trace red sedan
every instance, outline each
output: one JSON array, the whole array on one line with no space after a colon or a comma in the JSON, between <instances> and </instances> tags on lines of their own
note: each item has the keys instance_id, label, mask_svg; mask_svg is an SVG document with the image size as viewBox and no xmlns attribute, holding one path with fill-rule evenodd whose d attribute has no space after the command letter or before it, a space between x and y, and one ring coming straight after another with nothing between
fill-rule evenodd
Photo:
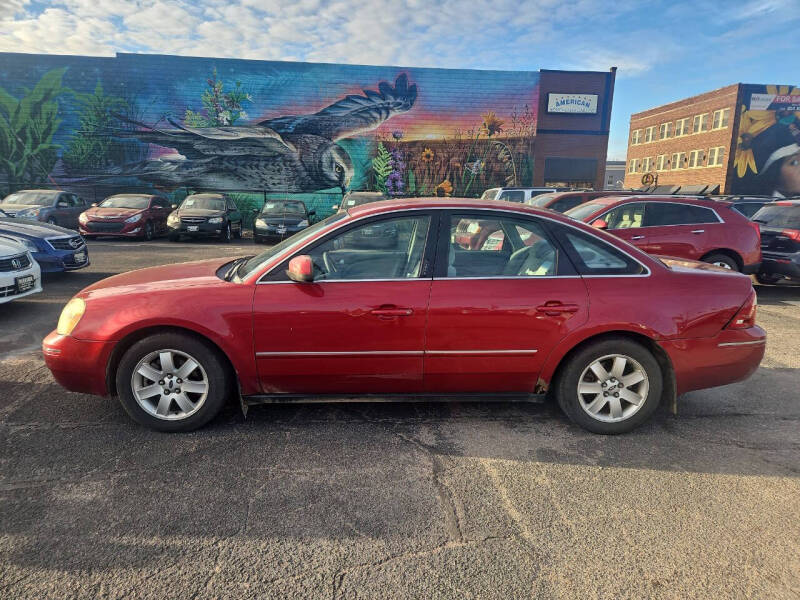
<instances>
[{"instance_id":1,"label":"red sedan","mask_svg":"<svg viewBox=\"0 0 800 600\"><path fill-rule=\"evenodd\" d=\"M758 225L733 208L733 203L688 197L664 196L614 196L594 199L565 212L567 216L580 220L600 229L605 229L649 253L706 262L725 268L751 274L758 273L761 261L760 235Z\"/></svg>"},{"instance_id":2,"label":"red sedan","mask_svg":"<svg viewBox=\"0 0 800 600\"><path fill-rule=\"evenodd\" d=\"M118 396L127 412L139 423L164 431L192 430L210 421L228 398L240 394L243 403L389 399L528 400L551 395L574 422L596 433L621 433L643 423L662 401L671 402L678 393L741 381L755 372L765 351L765 332L755 324L756 298L749 278L702 263L658 260L613 236L547 210L487 201L440 198L379 202L356 207L319 222L257 256L169 265L116 275L86 288L66 305L56 330L43 341L44 358L57 381L72 391ZM456 231L497 224L496 243L467 249L453 242ZM392 246L380 236L391 230Z\"/></svg>"},{"instance_id":3,"label":"red sedan","mask_svg":"<svg viewBox=\"0 0 800 600\"><path fill-rule=\"evenodd\" d=\"M117 194L109 197L81 214L79 218L80 233L85 237L107 236L132 237L150 240L155 236L167 232L167 218L172 210L172 207L167 199L161 196L145 194Z\"/></svg>"}]
</instances>

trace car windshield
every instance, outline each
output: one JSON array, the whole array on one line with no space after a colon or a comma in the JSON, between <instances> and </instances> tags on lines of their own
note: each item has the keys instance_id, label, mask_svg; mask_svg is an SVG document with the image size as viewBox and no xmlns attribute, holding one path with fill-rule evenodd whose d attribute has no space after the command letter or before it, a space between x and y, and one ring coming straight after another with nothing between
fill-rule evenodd
<instances>
[{"instance_id":1,"label":"car windshield","mask_svg":"<svg viewBox=\"0 0 800 600\"><path fill-rule=\"evenodd\" d=\"M149 205L150 200L149 196L112 196L102 201L98 206L102 208L116 208L139 209L146 209Z\"/></svg>"},{"instance_id":2,"label":"car windshield","mask_svg":"<svg viewBox=\"0 0 800 600\"><path fill-rule=\"evenodd\" d=\"M183 202L180 207L180 209L200 209L224 211L226 205L225 200L219 197L205 196L188 196Z\"/></svg>"},{"instance_id":3,"label":"car windshield","mask_svg":"<svg viewBox=\"0 0 800 600\"><path fill-rule=\"evenodd\" d=\"M282 202L270 201L263 206L261 213L268 215L276 215L289 214L306 215L306 208L303 202L296 201Z\"/></svg>"},{"instance_id":4,"label":"car windshield","mask_svg":"<svg viewBox=\"0 0 800 600\"><path fill-rule=\"evenodd\" d=\"M311 238L320 230L328 225L346 217L347 213L336 213L287 238L263 252L251 258L239 266L236 274L240 280L245 278L272 257L277 255L287 248L295 244Z\"/></svg>"},{"instance_id":5,"label":"car windshield","mask_svg":"<svg viewBox=\"0 0 800 600\"><path fill-rule=\"evenodd\" d=\"M488 189L481 195L481 200L494 200L501 188L491 188L493 189Z\"/></svg>"},{"instance_id":6,"label":"car windshield","mask_svg":"<svg viewBox=\"0 0 800 600\"><path fill-rule=\"evenodd\" d=\"M15 205L48 206L52 206L56 194L49 192L18 192L6 196L0 203L0 204Z\"/></svg>"},{"instance_id":7,"label":"car windshield","mask_svg":"<svg viewBox=\"0 0 800 600\"><path fill-rule=\"evenodd\" d=\"M531 199L528 204L539 207L545 207L554 197L554 193L544 193L546 194L541 194Z\"/></svg>"},{"instance_id":8,"label":"car windshield","mask_svg":"<svg viewBox=\"0 0 800 600\"><path fill-rule=\"evenodd\" d=\"M567 211L563 214L574 219L582 221L601 209L606 207L607 205L599 203L585 203Z\"/></svg>"},{"instance_id":9,"label":"car windshield","mask_svg":"<svg viewBox=\"0 0 800 600\"><path fill-rule=\"evenodd\" d=\"M762 208L754 215L752 221L767 225L768 227L800 229L800 204L790 205L771 204Z\"/></svg>"}]
</instances>

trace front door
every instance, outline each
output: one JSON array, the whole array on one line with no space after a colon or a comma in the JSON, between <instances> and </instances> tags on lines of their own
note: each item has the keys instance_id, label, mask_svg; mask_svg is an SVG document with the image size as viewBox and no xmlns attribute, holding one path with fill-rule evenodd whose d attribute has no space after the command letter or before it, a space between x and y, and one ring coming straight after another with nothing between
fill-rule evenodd
<instances>
[{"instance_id":1,"label":"front door","mask_svg":"<svg viewBox=\"0 0 800 600\"><path fill-rule=\"evenodd\" d=\"M417 393L422 391L422 373L426 318L431 282L430 262L426 255L426 246L434 218L431 214L414 211L387 218L370 220L341 228L299 252L311 255L314 266L314 282L297 284L286 277L281 266L256 286L253 311L254 350L263 392L270 394L368 394Z\"/></svg>"},{"instance_id":2,"label":"front door","mask_svg":"<svg viewBox=\"0 0 800 600\"><path fill-rule=\"evenodd\" d=\"M435 277L431 290L424 371L426 391L433 393L463 392L534 393L539 373L551 349L563 338L588 319L588 303L586 287L558 246L547 233L540 220L490 211L453 213L442 222ZM478 234L468 244L457 235L464 231L473 231Z\"/></svg>"},{"instance_id":3,"label":"front door","mask_svg":"<svg viewBox=\"0 0 800 600\"><path fill-rule=\"evenodd\" d=\"M598 218L606 221L608 231L640 248L646 252L650 252L650 246L653 242L653 231L645 228L645 203L633 201L617 206Z\"/></svg>"}]
</instances>

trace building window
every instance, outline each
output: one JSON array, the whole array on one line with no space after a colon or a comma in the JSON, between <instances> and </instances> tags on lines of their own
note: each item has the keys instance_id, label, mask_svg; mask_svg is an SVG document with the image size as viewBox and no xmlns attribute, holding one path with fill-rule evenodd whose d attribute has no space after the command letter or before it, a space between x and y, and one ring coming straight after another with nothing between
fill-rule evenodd
<instances>
[{"instance_id":1,"label":"building window","mask_svg":"<svg viewBox=\"0 0 800 600\"><path fill-rule=\"evenodd\" d=\"M713 116L712 129L719 129L726 128L728 125L730 113L730 108L727 108L714 111Z\"/></svg>"},{"instance_id":2,"label":"building window","mask_svg":"<svg viewBox=\"0 0 800 600\"><path fill-rule=\"evenodd\" d=\"M707 166L722 166L723 164L725 152L725 147L719 146L721 147L714 147L709 149L708 159Z\"/></svg>"},{"instance_id":3,"label":"building window","mask_svg":"<svg viewBox=\"0 0 800 600\"><path fill-rule=\"evenodd\" d=\"M643 159L643 173L647 173L651 171L652 163L652 159L651 157L647 157Z\"/></svg>"},{"instance_id":4,"label":"building window","mask_svg":"<svg viewBox=\"0 0 800 600\"><path fill-rule=\"evenodd\" d=\"M661 154L663 155L658 155L656 162L656 171L663 171L667 169L667 155Z\"/></svg>"},{"instance_id":5,"label":"building window","mask_svg":"<svg viewBox=\"0 0 800 600\"><path fill-rule=\"evenodd\" d=\"M659 139L669 139L672 135L672 122L662 123L659 128Z\"/></svg>"},{"instance_id":6,"label":"building window","mask_svg":"<svg viewBox=\"0 0 800 600\"><path fill-rule=\"evenodd\" d=\"M629 175L636 172L636 159L631 159L629 162L628 171Z\"/></svg>"},{"instance_id":7,"label":"building window","mask_svg":"<svg viewBox=\"0 0 800 600\"><path fill-rule=\"evenodd\" d=\"M675 170L684 168L684 163L686 155L682 152L672 154L671 166L672 170Z\"/></svg>"},{"instance_id":8,"label":"building window","mask_svg":"<svg viewBox=\"0 0 800 600\"><path fill-rule=\"evenodd\" d=\"M693 125L693 133L698 133L707 131L708 127L708 114L707 113L703 114L694 116Z\"/></svg>"},{"instance_id":9,"label":"building window","mask_svg":"<svg viewBox=\"0 0 800 600\"><path fill-rule=\"evenodd\" d=\"M688 127L689 119L688 117L676 121L676 126L675 133L675 137L687 135L689 131Z\"/></svg>"},{"instance_id":10,"label":"building window","mask_svg":"<svg viewBox=\"0 0 800 600\"><path fill-rule=\"evenodd\" d=\"M641 144L642 138L642 130L638 129L632 132L632 136L631 145L636 145Z\"/></svg>"},{"instance_id":11,"label":"building window","mask_svg":"<svg viewBox=\"0 0 800 600\"><path fill-rule=\"evenodd\" d=\"M689 168L698 168L704 166L702 165L704 158L704 150L692 150L689 155Z\"/></svg>"},{"instance_id":12,"label":"building window","mask_svg":"<svg viewBox=\"0 0 800 600\"><path fill-rule=\"evenodd\" d=\"M655 126L652 126L645 129L645 143L648 143L654 141L655 137Z\"/></svg>"}]
</instances>

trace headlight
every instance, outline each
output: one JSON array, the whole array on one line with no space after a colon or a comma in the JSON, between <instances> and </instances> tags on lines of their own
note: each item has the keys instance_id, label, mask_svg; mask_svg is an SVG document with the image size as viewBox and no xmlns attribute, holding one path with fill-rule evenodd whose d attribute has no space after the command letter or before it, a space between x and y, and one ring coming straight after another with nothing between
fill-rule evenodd
<instances>
[{"instance_id":1,"label":"headlight","mask_svg":"<svg viewBox=\"0 0 800 600\"><path fill-rule=\"evenodd\" d=\"M41 208L37 208L33 209L26 209L18 212L16 216L29 217L37 217L41 211Z\"/></svg>"},{"instance_id":2,"label":"headlight","mask_svg":"<svg viewBox=\"0 0 800 600\"><path fill-rule=\"evenodd\" d=\"M265 221L263 219L259 218L258 217L255 221L256 226L262 227L266 227L267 226Z\"/></svg>"},{"instance_id":3,"label":"headlight","mask_svg":"<svg viewBox=\"0 0 800 600\"><path fill-rule=\"evenodd\" d=\"M81 213L79 217L79 222L82 224L84 224L88 222L88 218L85 213Z\"/></svg>"},{"instance_id":4,"label":"headlight","mask_svg":"<svg viewBox=\"0 0 800 600\"><path fill-rule=\"evenodd\" d=\"M303 220L296 225L299 227L306 227L310 224L309 223L307 219L305 219Z\"/></svg>"},{"instance_id":5,"label":"headlight","mask_svg":"<svg viewBox=\"0 0 800 600\"><path fill-rule=\"evenodd\" d=\"M72 298L66 305L62 311L57 326L57 333L60 335L69 335L77 325L85 311L85 302L79 298Z\"/></svg>"},{"instance_id":6,"label":"headlight","mask_svg":"<svg viewBox=\"0 0 800 600\"><path fill-rule=\"evenodd\" d=\"M142 213L138 213L138 214L132 216L126 219L125 220L126 223L134 223L138 221L142 218Z\"/></svg>"},{"instance_id":7,"label":"headlight","mask_svg":"<svg viewBox=\"0 0 800 600\"><path fill-rule=\"evenodd\" d=\"M214 217L209 219L208 222L210 224L219 224L223 222L224 218L220 216L221 217Z\"/></svg>"},{"instance_id":8,"label":"headlight","mask_svg":"<svg viewBox=\"0 0 800 600\"><path fill-rule=\"evenodd\" d=\"M178 223L179 221L179 217L177 214L173 213L168 216L167 220L168 224L174 225Z\"/></svg>"}]
</instances>

